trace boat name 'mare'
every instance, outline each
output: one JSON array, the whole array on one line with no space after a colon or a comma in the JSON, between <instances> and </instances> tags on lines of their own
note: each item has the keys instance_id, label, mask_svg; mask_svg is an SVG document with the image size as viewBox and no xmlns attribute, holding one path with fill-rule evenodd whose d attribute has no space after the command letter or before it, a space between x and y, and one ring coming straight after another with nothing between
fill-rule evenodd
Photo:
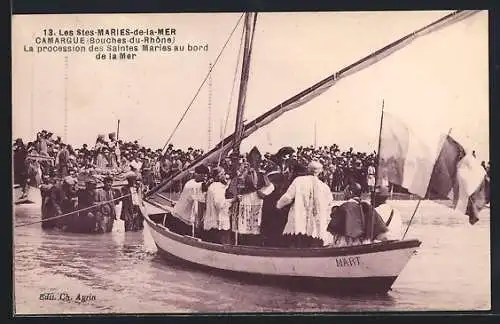
<instances>
[{"instance_id":1,"label":"boat name 'mare'","mask_svg":"<svg viewBox=\"0 0 500 324\"><path fill-rule=\"evenodd\" d=\"M346 257L336 258L336 263L337 267L348 267L359 266L360 264L360 257L358 256L354 257Z\"/></svg>"}]
</instances>

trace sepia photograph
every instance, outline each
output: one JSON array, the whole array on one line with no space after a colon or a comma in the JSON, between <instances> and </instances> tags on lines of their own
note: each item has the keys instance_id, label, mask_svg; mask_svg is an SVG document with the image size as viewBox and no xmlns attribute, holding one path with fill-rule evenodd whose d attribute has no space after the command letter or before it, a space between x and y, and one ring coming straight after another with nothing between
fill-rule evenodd
<instances>
[{"instance_id":1,"label":"sepia photograph","mask_svg":"<svg viewBox=\"0 0 500 324\"><path fill-rule=\"evenodd\" d=\"M208 13L71 14L12 15L12 105L13 315L106 314L165 314L326 312L331 313L438 311L485 311L491 309L490 182L488 10L448 11L251 12Z\"/></svg>"}]
</instances>

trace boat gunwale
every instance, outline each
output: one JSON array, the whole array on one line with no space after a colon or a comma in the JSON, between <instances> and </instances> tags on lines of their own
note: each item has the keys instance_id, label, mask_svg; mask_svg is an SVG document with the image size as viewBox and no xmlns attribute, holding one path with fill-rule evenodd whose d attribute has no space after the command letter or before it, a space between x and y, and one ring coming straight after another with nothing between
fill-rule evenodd
<instances>
[{"instance_id":1,"label":"boat gunwale","mask_svg":"<svg viewBox=\"0 0 500 324\"><path fill-rule=\"evenodd\" d=\"M293 257L336 257L376 253L395 250L417 248L423 243L419 239L414 239L401 241L395 240L360 245L339 247L290 248L235 245L224 245L203 241L198 238L178 234L159 224L150 219L148 214L144 217L151 229L168 238L177 242L197 248L209 251L234 255L262 257L282 257L286 258Z\"/></svg>"}]
</instances>

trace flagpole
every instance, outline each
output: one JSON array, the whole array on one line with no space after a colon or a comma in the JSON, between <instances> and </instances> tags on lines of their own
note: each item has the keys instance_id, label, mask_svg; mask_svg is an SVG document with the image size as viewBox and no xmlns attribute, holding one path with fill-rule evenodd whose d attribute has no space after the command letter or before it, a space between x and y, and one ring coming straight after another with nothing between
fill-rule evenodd
<instances>
[{"instance_id":1,"label":"flagpole","mask_svg":"<svg viewBox=\"0 0 500 324\"><path fill-rule=\"evenodd\" d=\"M371 204L372 208L370 209L371 211L371 226L369 235L370 239L373 239L374 229L374 219L375 197L375 190L377 186L378 177L379 161L380 157L381 137L382 130L383 124L384 108L385 104L385 100L383 98L382 103L381 114L379 130L378 143L376 158L375 179L375 185L372 190L371 195Z\"/></svg>"},{"instance_id":2,"label":"flagpole","mask_svg":"<svg viewBox=\"0 0 500 324\"><path fill-rule=\"evenodd\" d=\"M426 193L424 197L419 199L411 217L404 234L401 239L402 241L405 237L408 231L414 217L419 207L421 202L424 198L428 196L428 187ZM450 128L448 132L447 136L449 136L452 130L452 128Z\"/></svg>"},{"instance_id":3,"label":"flagpole","mask_svg":"<svg viewBox=\"0 0 500 324\"><path fill-rule=\"evenodd\" d=\"M404 239L408 231L414 217L418 209L423 198L420 198L418 201L416 206L411 217L404 234L401 239L401 240L405 240ZM427 193L426 194L427 196Z\"/></svg>"}]
</instances>

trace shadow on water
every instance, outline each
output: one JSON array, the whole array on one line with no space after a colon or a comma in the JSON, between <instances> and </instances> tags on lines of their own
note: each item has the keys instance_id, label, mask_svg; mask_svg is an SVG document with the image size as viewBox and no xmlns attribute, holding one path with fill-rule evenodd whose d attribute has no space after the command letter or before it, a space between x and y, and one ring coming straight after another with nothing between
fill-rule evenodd
<instances>
[{"instance_id":1,"label":"shadow on water","mask_svg":"<svg viewBox=\"0 0 500 324\"><path fill-rule=\"evenodd\" d=\"M363 310L381 310L393 307L395 303L394 298L388 294L377 296L336 296L311 292L295 290L288 287L270 284L261 284L241 278L237 279L190 267L180 262L172 260L165 260L161 255L156 255L151 261L151 267L155 268L154 275L151 279L163 283L168 291L167 299L171 296L183 296L175 300L175 304L187 308L193 308L193 302L197 301L196 312L212 312L216 311L233 312L295 312L299 311L308 312L319 311L323 312L352 311L360 311L359 304L366 305Z\"/></svg>"}]
</instances>

